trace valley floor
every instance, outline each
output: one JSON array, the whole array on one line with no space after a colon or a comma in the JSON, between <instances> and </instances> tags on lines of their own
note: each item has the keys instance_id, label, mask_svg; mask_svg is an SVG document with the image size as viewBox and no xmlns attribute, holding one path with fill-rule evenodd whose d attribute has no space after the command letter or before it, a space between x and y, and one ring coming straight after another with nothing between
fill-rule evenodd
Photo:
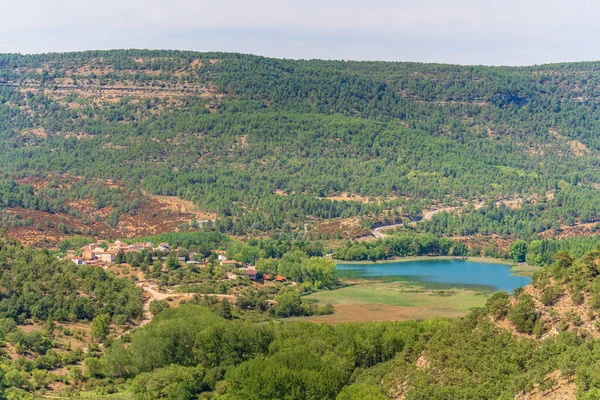
<instances>
[{"instance_id":1,"label":"valley floor","mask_svg":"<svg viewBox=\"0 0 600 400\"><path fill-rule=\"evenodd\" d=\"M305 297L306 300L321 303L332 303L335 309L335 313L331 315L304 317L296 319L314 322L325 322L335 324L345 322L423 320L436 317L447 317L451 318L465 316L473 307L483 307L490 293L462 289L440 290L430 290L407 282L354 281L352 285L332 291L314 293Z\"/></svg>"}]
</instances>

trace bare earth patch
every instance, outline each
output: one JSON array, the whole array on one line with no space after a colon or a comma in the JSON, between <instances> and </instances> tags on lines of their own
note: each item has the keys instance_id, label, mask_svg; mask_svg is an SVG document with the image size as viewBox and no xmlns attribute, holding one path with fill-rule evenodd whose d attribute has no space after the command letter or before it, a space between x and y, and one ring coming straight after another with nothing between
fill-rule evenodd
<instances>
[{"instance_id":1,"label":"bare earth patch","mask_svg":"<svg viewBox=\"0 0 600 400\"><path fill-rule=\"evenodd\" d=\"M206 212L199 210L197 206L193 202L179 198L174 196L170 196L148 195L148 197L152 199L157 201L160 206L164 209L172 211L185 213L189 214L193 214L197 220L212 220L216 219L217 215L213 213Z\"/></svg>"},{"instance_id":2,"label":"bare earth patch","mask_svg":"<svg viewBox=\"0 0 600 400\"><path fill-rule=\"evenodd\" d=\"M562 293L551 305L545 306L540 300L545 290L556 283L551 279L549 285L540 290L531 285L524 286L524 293L529 294L532 298L536 312L543 323L544 329L541 339L556 336L562 331L572 331L576 330L582 335L596 338L600 337L600 333L596 326L597 319L595 314L590 306L591 302L589 294L583 293L584 299L582 304L576 304L572 298L571 293L565 285L561 285ZM535 338L535 335L518 332L512 323L506 317L501 319L493 321L498 328L508 331L515 337L524 337ZM513 307L517 302L516 297L511 297L510 303ZM577 316L576 320L572 319L573 314Z\"/></svg>"},{"instance_id":3,"label":"bare earth patch","mask_svg":"<svg viewBox=\"0 0 600 400\"><path fill-rule=\"evenodd\" d=\"M34 129L23 131L22 133L26 135L27 134L29 134L37 137L46 138L47 136L47 134L45 128L41 127L39 127Z\"/></svg>"},{"instance_id":4,"label":"bare earth patch","mask_svg":"<svg viewBox=\"0 0 600 400\"><path fill-rule=\"evenodd\" d=\"M351 218L337 219L325 221L314 226L310 231L311 237L318 237L325 235L330 238L333 238L338 235L342 238L354 238L366 235L370 230L362 226L359 217L353 217Z\"/></svg>"},{"instance_id":5,"label":"bare earth patch","mask_svg":"<svg viewBox=\"0 0 600 400\"><path fill-rule=\"evenodd\" d=\"M536 384L531 392L527 393L521 393L516 396L514 400L540 400L544 399L549 400L570 400L576 398L576 384L573 380L569 380L561 376L559 371L554 371L546 376L546 381L553 380L557 383L550 388L545 390L540 388L540 385Z\"/></svg>"},{"instance_id":6,"label":"bare earth patch","mask_svg":"<svg viewBox=\"0 0 600 400\"><path fill-rule=\"evenodd\" d=\"M575 140L570 140L572 141L568 141L568 143L571 149L575 156L579 157L583 157L585 155L589 153L589 149L584 144L579 141Z\"/></svg>"},{"instance_id":7,"label":"bare earth patch","mask_svg":"<svg viewBox=\"0 0 600 400\"><path fill-rule=\"evenodd\" d=\"M335 201L351 201L365 203L365 204L372 203L380 203L384 201L389 201L397 199L397 196L377 197L376 198L370 197L365 197L360 195L348 193L345 192L338 195L334 196L325 197L324 199Z\"/></svg>"}]
</instances>

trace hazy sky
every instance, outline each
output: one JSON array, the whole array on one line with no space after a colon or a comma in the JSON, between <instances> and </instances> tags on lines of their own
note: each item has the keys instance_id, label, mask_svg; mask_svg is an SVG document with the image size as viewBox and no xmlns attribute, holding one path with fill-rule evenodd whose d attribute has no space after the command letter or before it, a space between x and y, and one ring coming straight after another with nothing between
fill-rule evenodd
<instances>
[{"instance_id":1,"label":"hazy sky","mask_svg":"<svg viewBox=\"0 0 600 400\"><path fill-rule=\"evenodd\" d=\"M0 0L0 52L32 53L97 49L132 48L175 49L206 51L232 51L277 57L442 62L468 64L523 65L565 61L600 60L600 2L577 0L566 1L552 0L359 0L41 0Z\"/></svg>"}]
</instances>

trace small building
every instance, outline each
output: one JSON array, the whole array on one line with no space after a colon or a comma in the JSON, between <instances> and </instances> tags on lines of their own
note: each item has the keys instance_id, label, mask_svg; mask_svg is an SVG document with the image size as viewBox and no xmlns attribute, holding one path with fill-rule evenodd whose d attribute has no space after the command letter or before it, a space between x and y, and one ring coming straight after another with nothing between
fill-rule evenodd
<instances>
[{"instance_id":1,"label":"small building","mask_svg":"<svg viewBox=\"0 0 600 400\"><path fill-rule=\"evenodd\" d=\"M276 282L285 282L287 281L286 277L277 275L275 279Z\"/></svg>"},{"instance_id":2,"label":"small building","mask_svg":"<svg viewBox=\"0 0 600 400\"><path fill-rule=\"evenodd\" d=\"M218 261L227 261L227 259L224 255L220 254L217 257Z\"/></svg>"},{"instance_id":3,"label":"small building","mask_svg":"<svg viewBox=\"0 0 600 400\"><path fill-rule=\"evenodd\" d=\"M118 244L112 243L108 245L108 251L112 251L116 252L120 250L121 249Z\"/></svg>"},{"instance_id":4,"label":"small building","mask_svg":"<svg viewBox=\"0 0 600 400\"><path fill-rule=\"evenodd\" d=\"M255 281L257 277L257 270L255 269L249 268L245 271L245 275L252 281Z\"/></svg>"},{"instance_id":5,"label":"small building","mask_svg":"<svg viewBox=\"0 0 600 400\"><path fill-rule=\"evenodd\" d=\"M92 256L94 259L96 255L100 253L106 252L107 250L103 249L105 248L94 246L96 245L91 245L89 249L90 252L91 250Z\"/></svg>"},{"instance_id":6,"label":"small building","mask_svg":"<svg viewBox=\"0 0 600 400\"><path fill-rule=\"evenodd\" d=\"M80 257L74 257L70 259L72 260L71 261L77 265L84 265L83 259Z\"/></svg>"},{"instance_id":7,"label":"small building","mask_svg":"<svg viewBox=\"0 0 600 400\"><path fill-rule=\"evenodd\" d=\"M104 262L111 263L115 261L116 256L114 253L110 252L104 252L100 253L97 253L96 255L98 259Z\"/></svg>"},{"instance_id":8,"label":"small building","mask_svg":"<svg viewBox=\"0 0 600 400\"><path fill-rule=\"evenodd\" d=\"M236 280L238 277L238 275L234 274L227 274L227 278L230 280Z\"/></svg>"},{"instance_id":9,"label":"small building","mask_svg":"<svg viewBox=\"0 0 600 400\"><path fill-rule=\"evenodd\" d=\"M168 243L162 243L158 246L157 250L163 252L168 252L170 251L170 247Z\"/></svg>"},{"instance_id":10,"label":"small building","mask_svg":"<svg viewBox=\"0 0 600 400\"><path fill-rule=\"evenodd\" d=\"M233 260L224 260L220 262L221 267L222 266L227 266L236 267L239 263L237 261Z\"/></svg>"},{"instance_id":11,"label":"small building","mask_svg":"<svg viewBox=\"0 0 600 400\"><path fill-rule=\"evenodd\" d=\"M82 251L82 259L87 261L88 260L93 260L94 258L94 253L91 249L87 249Z\"/></svg>"},{"instance_id":12,"label":"small building","mask_svg":"<svg viewBox=\"0 0 600 400\"><path fill-rule=\"evenodd\" d=\"M263 277L264 280L269 281L271 280L271 275L269 274L264 274Z\"/></svg>"}]
</instances>

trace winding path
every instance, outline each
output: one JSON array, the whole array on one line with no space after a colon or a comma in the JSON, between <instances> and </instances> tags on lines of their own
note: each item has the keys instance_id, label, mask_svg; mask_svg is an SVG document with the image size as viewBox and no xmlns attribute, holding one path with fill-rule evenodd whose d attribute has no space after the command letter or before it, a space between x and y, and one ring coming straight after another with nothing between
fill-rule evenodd
<instances>
[{"instance_id":1,"label":"winding path","mask_svg":"<svg viewBox=\"0 0 600 400\"><path fill-rule=\"evenodd\" d=\"M165 300L169 298L179 298L190 299L194 297L195 293L189 293L171 292L165 293L157 291L157 286L147 281L139 281L135 283L145 291L150 296L145 297L143 303L142 319L138 326L140 327L152 322L153 315L150 311L150 303L154 300ZM233 304L237 303L237 295L219 294L212 294L206 295L200 294L199 297L211 296L220 299L226 299Z\"/></svg>"},{"instance_id":2,"label":"winding path","mask_svg":"<svg viewBox=\"0 0 600 400\"><path fill-rule=\"evenodd\" d=\"M403 226L403 224L391 224L382 226L372 229L371 233L375 238L379 239L385 238L389 236L388 234L384 233L384 231L393 229L398 228ZM459 209L459 207L446 207L430 211L424 214L421 221L428 221L432 219L436 214L443 212L447 212L454 211ZM417 222L412 222L411 225L416 223Z\"/></svg>"},{"instance_id":3,"label":"winding path","mask_svg":"<svg viewBox=\"0 0 600 400\"><path fill-rule=\"evenodd\" d=\"M447 208L442 208L425 213L422 219L423 220L428 221L432 219L435 215L443 212L447 212L454 211L459 209L459 207L445 207Z\"/></svg>"},{"instance_id":4,"label":"winding path","mask_svg":"<svg viewBox=\"0 0 600 400\"><path fill-rule=\"evenodd\" d=\"M378 239L387 237L390 236L382 231L387 230L388 230L397 228L403 226L403 224L394 224L390 225L386 225L372 229L372 235L376 238Z\"/></svg>"},{"instance_id":5,"label":"winding path","mask_svg":"<svg viewBox=\"0 0 600 400\"><path fill-rule=\"evenodd\" d=\"M137 326L144 326L152 321L153 315L150 311L150 303L154 300L164 300L168 298L177 297L191 298L195 294L189 293L163 293L158 291L156 285L152 284L147 281L139 281L135 284L144 290L144 292L150 294L143 300L143 309L141 323Z\"/></svg>"}]
</instances>

